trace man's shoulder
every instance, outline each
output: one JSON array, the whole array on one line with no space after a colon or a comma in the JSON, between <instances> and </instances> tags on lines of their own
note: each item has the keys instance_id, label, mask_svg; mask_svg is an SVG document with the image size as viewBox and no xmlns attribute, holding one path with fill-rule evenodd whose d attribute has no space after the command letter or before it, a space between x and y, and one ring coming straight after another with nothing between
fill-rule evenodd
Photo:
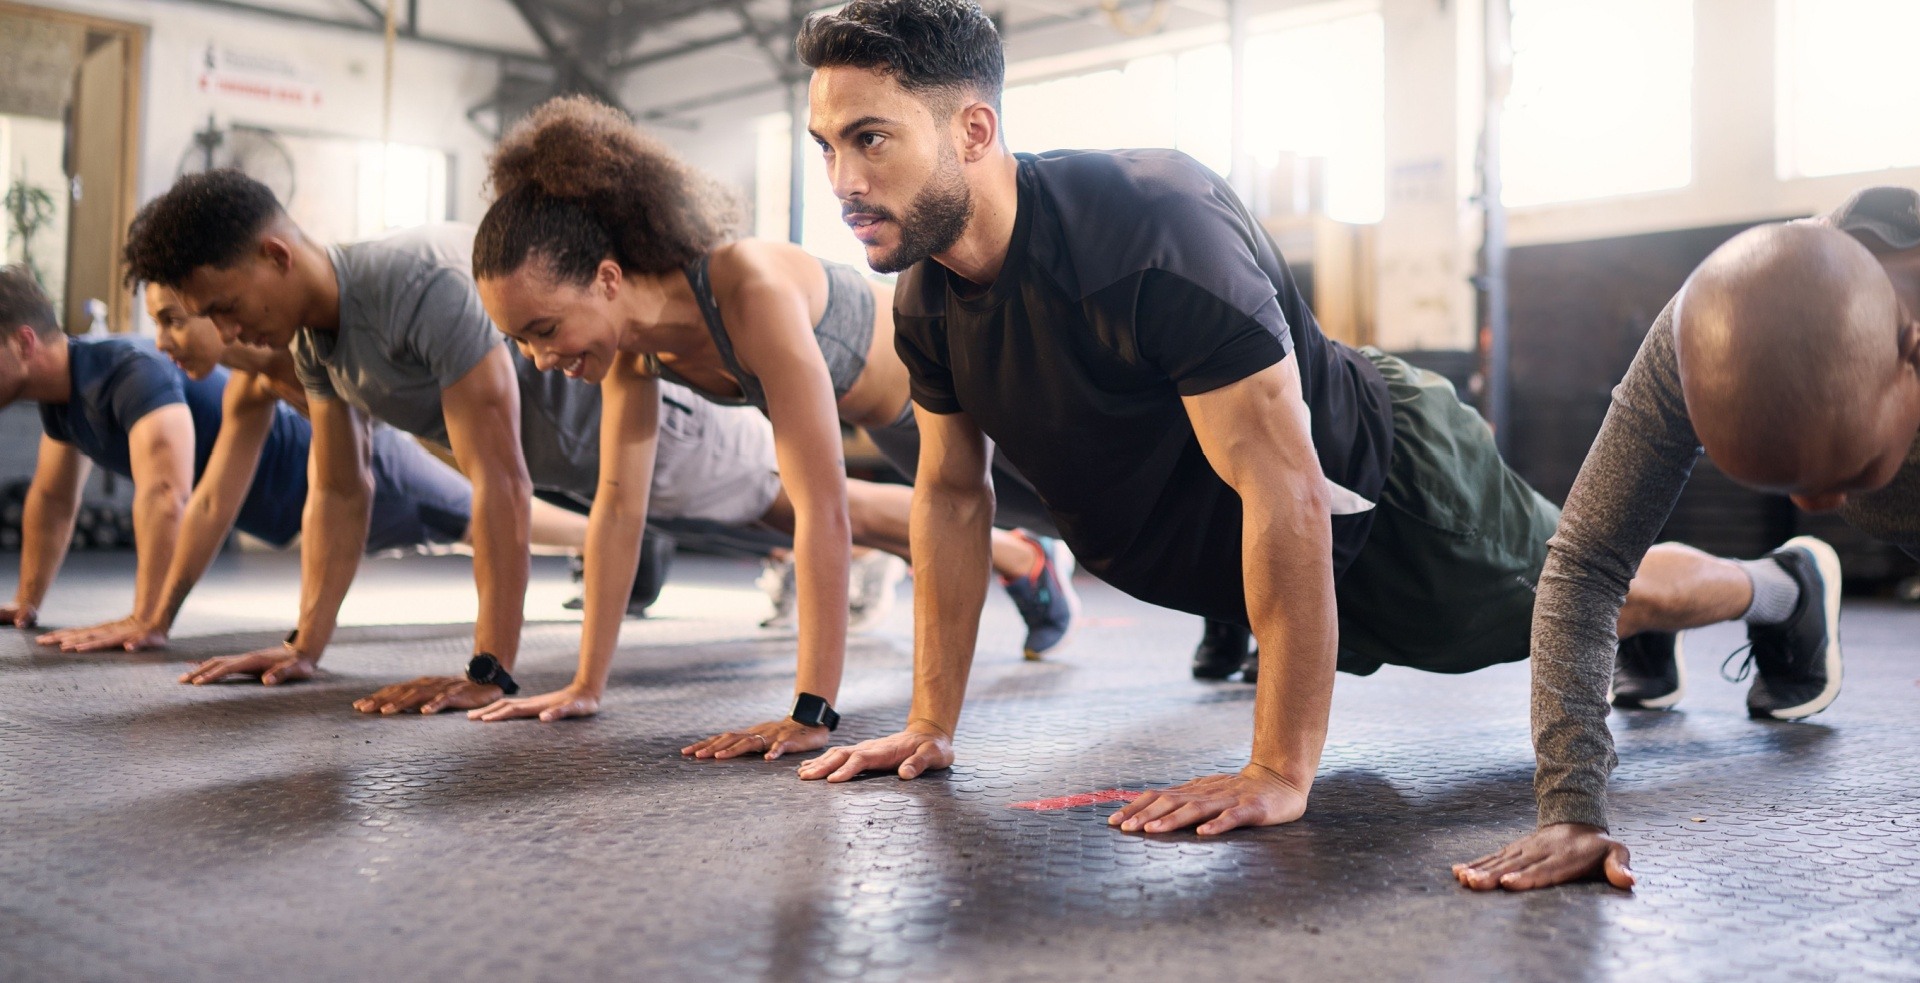
<instances>
[{"instance_id":1,"label":"man's shoulder","mask_svg":"<svg viewBox=\"0 0 1920 983\"><path fill-rule=\"evenodd\" d=\"M1082 300L1132 275L1156 269L1204 283L1221 267L1216 261L1223 246L1252 249L1253 228L1237 197L1220 177L1193 158L1176 150L1056 151L1023 157L1037 208L1029 258Z\"/></svg>"}]
</instances>

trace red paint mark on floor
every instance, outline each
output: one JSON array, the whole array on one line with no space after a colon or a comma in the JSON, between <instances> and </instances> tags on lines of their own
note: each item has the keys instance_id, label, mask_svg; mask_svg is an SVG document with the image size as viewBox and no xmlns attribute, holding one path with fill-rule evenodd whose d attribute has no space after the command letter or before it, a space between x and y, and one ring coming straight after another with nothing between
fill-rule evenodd
<instances>
[{"instance_id":1,"label":"red paint mark on floor","mask_svg":"<svg viewBox=\"0 0 1920 983\"><path fill-rule=\"evenodd\" d=\"M1013 803L1011 808L1035 811L1050 811L1106 802L1128 802L1140 796L1143 792L1114 789L1103 790L1045 799Z\"/></svg>"}]
</instances>

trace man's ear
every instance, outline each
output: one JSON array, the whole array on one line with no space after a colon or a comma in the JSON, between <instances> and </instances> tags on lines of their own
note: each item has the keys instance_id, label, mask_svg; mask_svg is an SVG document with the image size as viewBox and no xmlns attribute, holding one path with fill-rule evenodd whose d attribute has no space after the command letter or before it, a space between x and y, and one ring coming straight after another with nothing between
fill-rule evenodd
<instances>
[{"instance_id":1,"label":"man's ear","mask_svg":"<svg viewBox=\"0 0 1920 983\"><path fill-rule=\"evenodd\" d=\"M955 124L961 145L959 156L963 163L970 164L980 161L998 149L1000 138L998 114L991 105L979 100L970 100L962 105L956 114Z\"/></svg>"},{"instance_id":2,"label":"man's ear","mask_svg":"<svg viewBox=\"0 0 1920 983\"><path fill-rule=\"evenodd\" d=\"M24 364L30 362L37 354L43 343L38 333L30 325L16 325L7 332L6 344L14 351L17 358Z\"/></svg>"},{"instance_id":3,"label":"man's ear","mask_svg":"<svg viewBox=\"0 0 1920 983\"><path fill-rule=\"evenodd\" d=\"M292 244L286 239L276 235L269 234L262 238L259 245L258 254L278 272L284 275L291 272L294 264L294 252Z\"/></svg>"}]
</instances>

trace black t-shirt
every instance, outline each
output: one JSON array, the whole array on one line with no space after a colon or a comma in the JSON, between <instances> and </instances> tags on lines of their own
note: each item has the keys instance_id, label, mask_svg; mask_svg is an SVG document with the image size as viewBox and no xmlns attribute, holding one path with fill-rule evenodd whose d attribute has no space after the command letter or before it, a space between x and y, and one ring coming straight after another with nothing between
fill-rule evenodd
<instances>
[{"instance_id":1,"label":"black t-shirt","mask_svg":"<svg viewBox=\"0 0 1920 983\"><path fill-rule=\"evenodd\" d=\"M1275 247L1224 182L1191 158L1171 150L1019 154L1017 219L1008 254L996 281L982 292L929 259L904 272L895 291L896 347L910 371L914 401L934 413L967 412L1035 488L1083 567L1138 598L1177 609L1245 624L1241 501L1204 457L1180 397L1220 388L1296 356L1320 466L1336 488L1332 559L1336 575L1348 566L1366 538L1390 454L1393 424L1384 381L1365 358L1322 335Z\"/></svg>"}]
</instances>

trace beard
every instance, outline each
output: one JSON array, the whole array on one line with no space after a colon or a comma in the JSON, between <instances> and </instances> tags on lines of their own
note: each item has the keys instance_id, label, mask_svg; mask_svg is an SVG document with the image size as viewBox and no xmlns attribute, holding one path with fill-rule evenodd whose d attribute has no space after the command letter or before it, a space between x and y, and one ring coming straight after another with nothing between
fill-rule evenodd
<instances>
[{"instance_id":1,"label":"beard","mask_svg":"<svg viewBox=\"0 0 1920 983\"><path fill-rule=\"evenodd\" d=\"M942 157L940 168L911 202L904 216L898 218L872 206L863 206L863 210L880 212L880 217L894 220L900 231L900 241L891 251L868 260L872 269L880 273L896 273L952 247L963 233L972 214L973 200L956 155L949 152Z\"/></svg>"}]
</instances>

